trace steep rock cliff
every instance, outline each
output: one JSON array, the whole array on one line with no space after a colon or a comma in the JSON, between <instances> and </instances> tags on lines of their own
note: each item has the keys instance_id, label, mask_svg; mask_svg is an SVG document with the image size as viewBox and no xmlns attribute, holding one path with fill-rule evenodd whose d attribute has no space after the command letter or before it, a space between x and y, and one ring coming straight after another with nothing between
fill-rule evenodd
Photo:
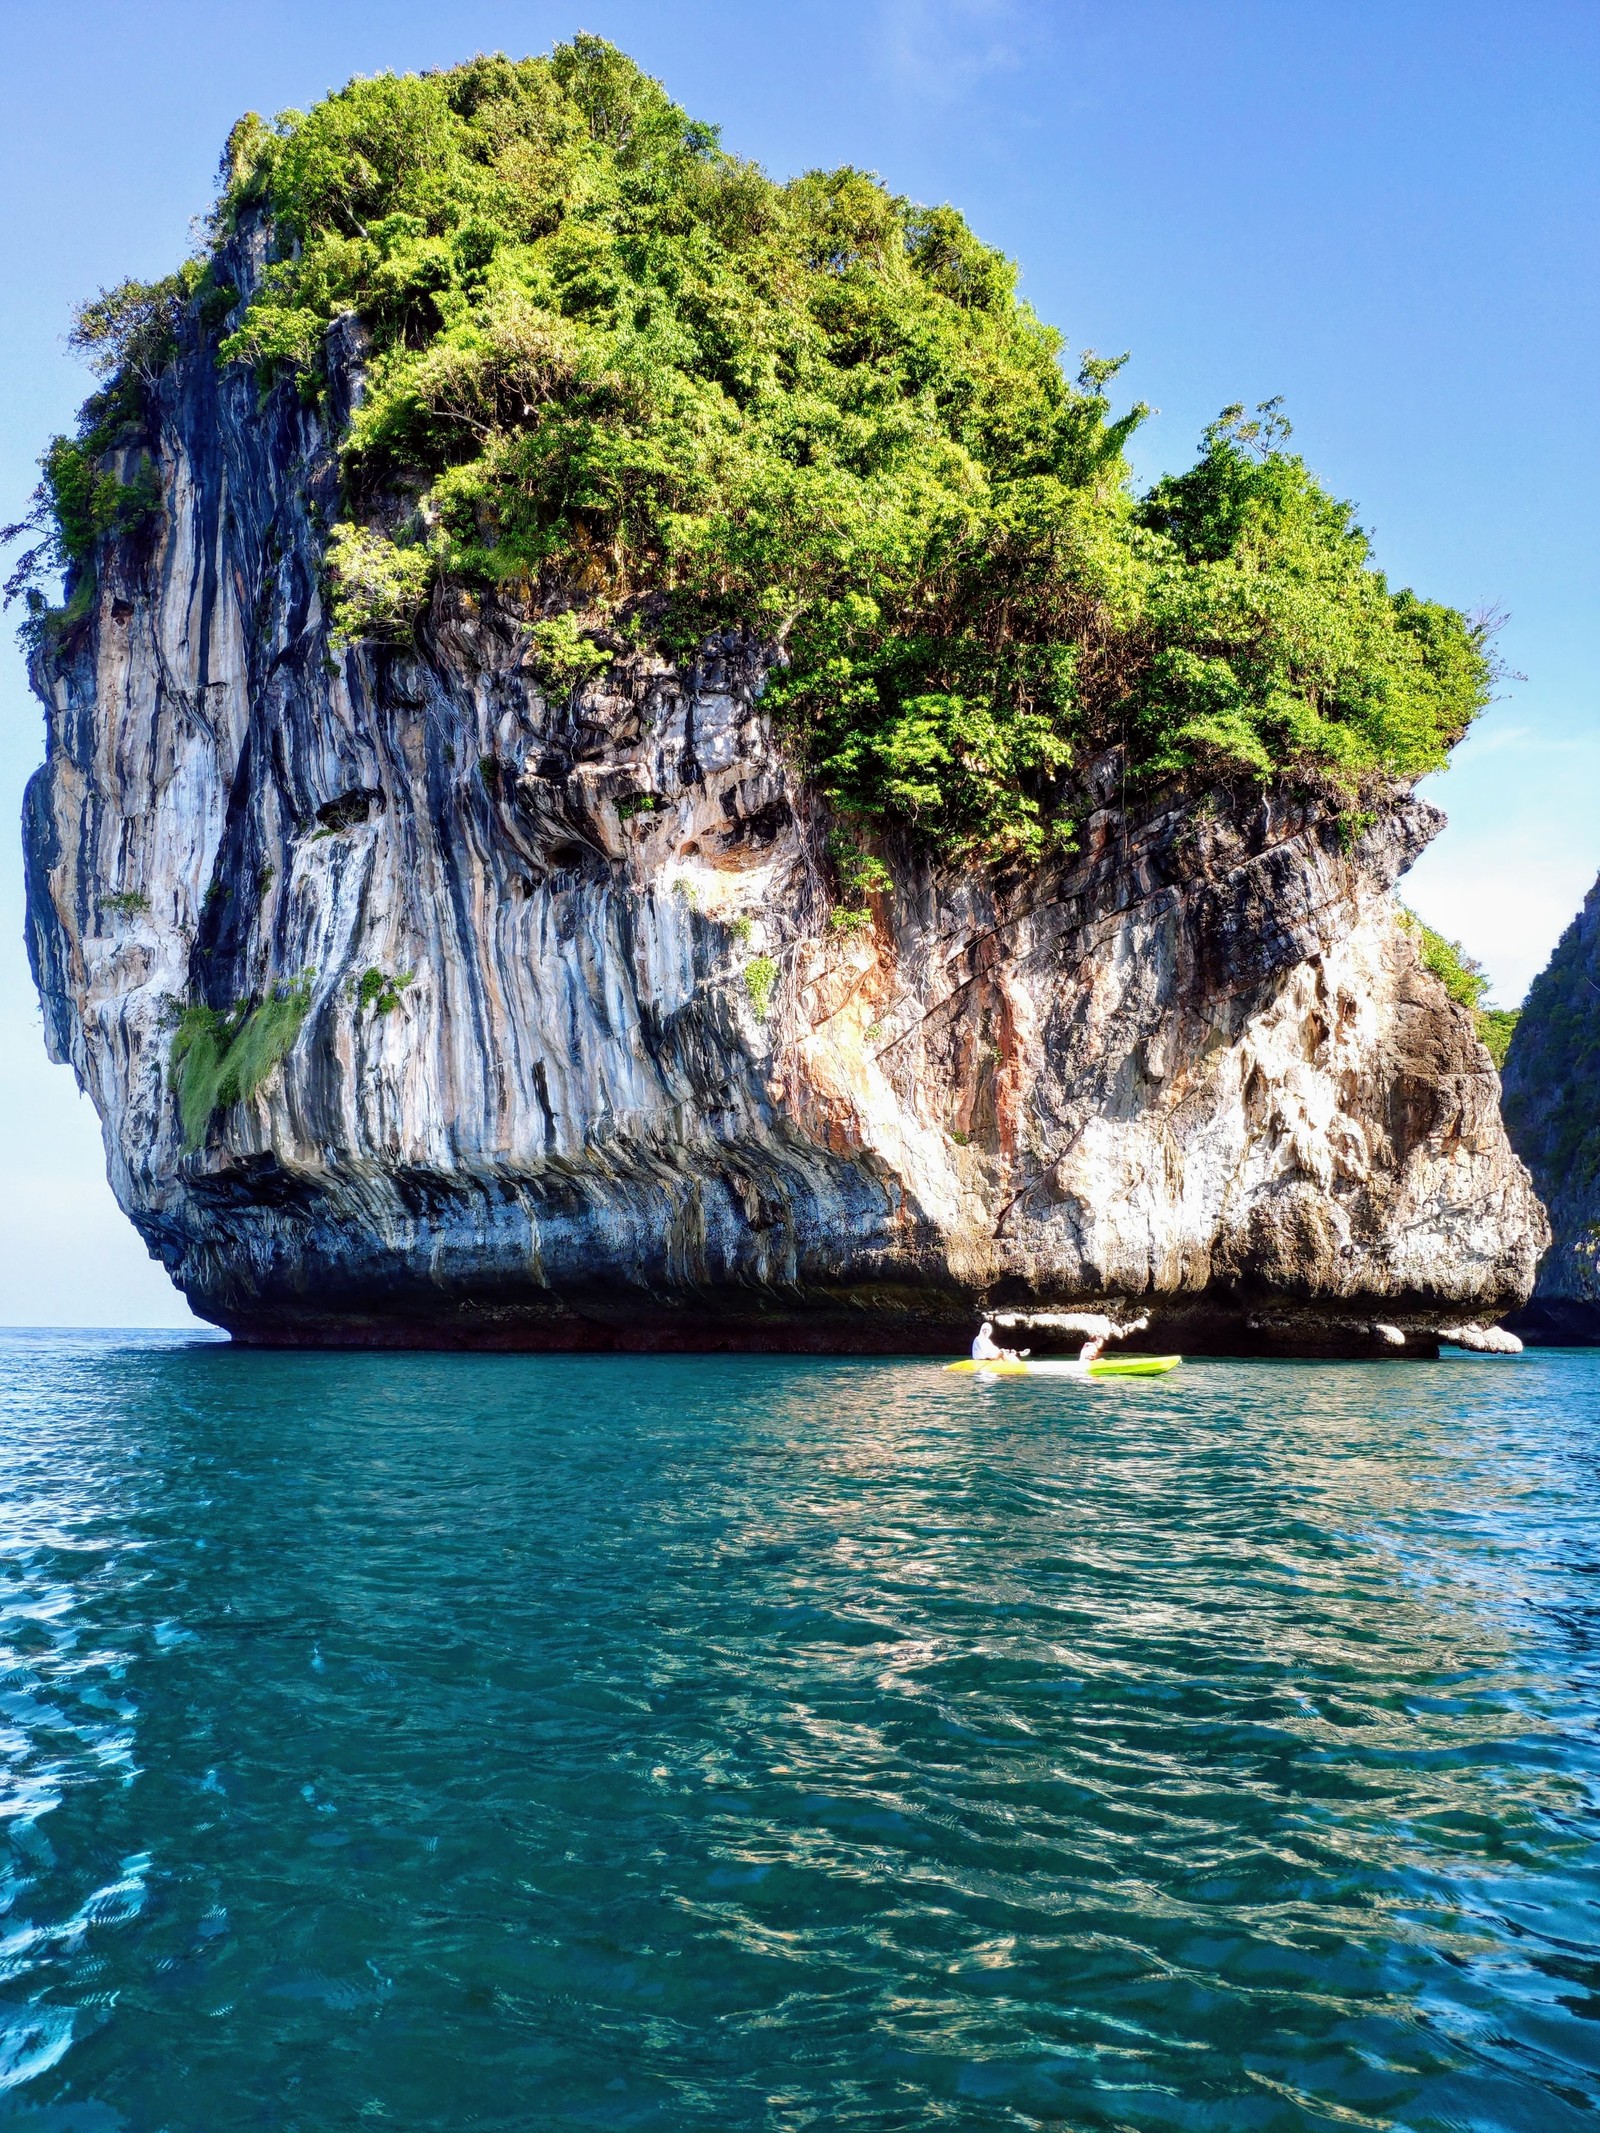
<instances>
[{"instance_id":1,"label":"steep rock cliff","mask_svg":"<svg viewBox=\"0 0 1600 2133\"><path fill-rule=\"evenodd\" d=\"M1550 1215L1554 1241L1539 1270L1533 1298L1516 1319L1517 1330L1534 1342L1600 1341L1600 885L1598 881L1528 994L1505 1064L1505 1116L1516 1149L1531 1171Z\"/></svg>"},{"instance_id":2,"label":"steep rock cliff","mask_svg":"<svg viewBox=\"0 0 1600 2133\"><path fill-rule=\"evenodd\" d=\"M892 882L863 929L830 926L824 811L762 714L763 647L728 635L683 669L635 654L571 693L546 686L523 620L442 591L416 649L330 645L318 533L337 503L335 437L361 376L351 323L332 331L333 396L321 413L192 351L152 389L149 438L163 503L142 532L104 539L71 618L36 657L48 752L26 800L30 943L52 1057L70 1062L101 1113L114 1192L196 1309L247 1340L561 1346L948 1348L989 1304L1138 1304L1154 1344L1303 1353L1429 1353L1441 1323L1495 1317L1525 1298L1545 1236L1542 1213L1502 1131L1492 1063L1395 918L1391 887L1442 821L1397 788L1353 844L1326 802L1219 792L1122 809L1116 755L1099 762L1080 851L1047 869L969 875L890 845ZM169 1070L176 1017L197 1002L221 1011L300 985L307 1007L293 1045L251 1099L222 1107L186 1154Z\"/></svg>"}]
</instances>

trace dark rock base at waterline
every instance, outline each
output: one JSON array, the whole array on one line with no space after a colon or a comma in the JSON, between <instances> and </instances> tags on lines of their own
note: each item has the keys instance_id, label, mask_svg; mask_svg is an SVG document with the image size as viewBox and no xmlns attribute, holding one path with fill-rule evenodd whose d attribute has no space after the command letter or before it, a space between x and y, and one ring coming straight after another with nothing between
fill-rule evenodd
<instances>
[{"instance_id":1,"label":"dark rock base at waterline","mask_svg":"<svg viewBox=\"0 0 1600 2133\"><path fill-rule=\"evenodd\" d=\"M950 1356L964 1353L981 1318L996 1309L1095 1310L1123 1319L1148 1314L1149 1326L1116 1348L1118 1353L1180 1353L1191 1356L1398 1361L1434 1359L1439 1345L1432 1326L1407 1330L1403 1347L1378 1332L1376 1320L1394 1324L1393 1305L1364 1317L1356 1306L1334 1316L1309 1309L1268 1311L1258 1302L1201 1302L1166 1312L1124 1299L1017 1300L958 1295L908 1297L728 1298L672 1298L611 1293L579 1297L493 1302L408 1297L343 1309L222 1307L191 1296L191 1306L247 1347L401 1349L470 1352L759 1353ZM1075 1354L1079 1338L1040 1328L1009 1331L1007 1341L1040 1356Z\"/></svg>"},{"instance_id":2,"label":"dark rock base at waterline","mask_svg":"<svg viewBox=\"0 0 1600 2133\"><path fill-rule=\"evenodd\" d=\"M1580 1298L1535 1296L1527 1305L1504 1321L1506 1327L1531 1346L1581 1346L1600 1345L1600 1302Z\"/></svg>"}]
</instances>

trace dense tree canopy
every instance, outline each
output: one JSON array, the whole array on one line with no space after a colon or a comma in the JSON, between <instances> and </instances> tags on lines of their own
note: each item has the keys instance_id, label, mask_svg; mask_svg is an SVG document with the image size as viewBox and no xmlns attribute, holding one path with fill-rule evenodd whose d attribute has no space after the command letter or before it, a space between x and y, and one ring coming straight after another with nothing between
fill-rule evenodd
<instances>
[{"instance_id":1,"label":"dense tree canopy","mask_svg":"<svg viewBox=\"0 0 1600 2133\"><path fill-rule=\"evenodd\" d=\"M344 513L328 544L336 617L345 636L410 633L441 577L538 609L553 673L576 679L619 635L681 652L712 627L743 623L783 643L788 657L771 697L842 810L906 821L955 854L1032 855L1071 835L1086 759L1121 742L1131 778L1183 775L1331 780L1357 804L1363 779L1434 769L1487 697L1483 635L1453 610L1389 588L1352 513L1312 478L1274 411L1225 413L1190 471L1136 495L1123 450L1142 408L1114 419L1107 391L1117 365L1087 359L1069 383L1058 337L1016 295L1014 269L949 207L919 208L851 167L779 183L739 160L608 43L584 36L540 59L481 58L449 72L358 80L307 112L241 120L230 138L216 232L266 216L275 260L219 354L319 393L329 321L355 311L371 334L369 386L343 445ZM155 291L117 291L80 315L80 340L112 354L113 394L160 355L174 305L209 322L230 302L209 268ZM71 555L119 521L80 440L48 474Z\"/></svg>"}]
</instances>

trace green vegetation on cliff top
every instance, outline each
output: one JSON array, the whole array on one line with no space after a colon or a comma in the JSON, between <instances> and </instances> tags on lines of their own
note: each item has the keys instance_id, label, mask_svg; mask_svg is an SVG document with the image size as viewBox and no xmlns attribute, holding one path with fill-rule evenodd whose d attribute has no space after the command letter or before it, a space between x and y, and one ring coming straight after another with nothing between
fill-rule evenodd
<instances>
[{"instance_id":1,"label":"green vegetation on cliff top","mask_svg":"<svg viewBox=\"0 0 1600 2133\"><path fill-rule=\"evenodd\" d=\"M135 392L178 311L208 332L233 301L220 263L228 234L265 218L272 264L220 347L221 359L320 394L331 321L358 312L371 341L366 391L342 444L344 511L327 544L335 620L344 636L410 635L441 580L543 615L554 678L576 680L621 638L684 654L710 630L740 624L786 649L769 696L835 804L862 817L902 820L954 855L1031 856L1072 835L1088 759L1121 745L1129 778L1291 776L1357 798L1365 781L1436 769L1489 694L1484 632L1453 610L1389 588L1349 507L1318 486L1273 408L1223 414L1190 471L1136 493L1123 451L1143 408L1114 417L1107 389L1119 365L1086 357L1069 382L1058 335L1016 297L1014 268L948 207L918 207L851 167L773 183L604 41L586 35L540 59L481 58L449 72L358 80L307 112L241 120L229 139L213 262L149 291L130 284L80 314L78 342L104 356L111 381L45 472L67 558L145 506L98 487L109 400Z\"/></svg>"}]
</instances>

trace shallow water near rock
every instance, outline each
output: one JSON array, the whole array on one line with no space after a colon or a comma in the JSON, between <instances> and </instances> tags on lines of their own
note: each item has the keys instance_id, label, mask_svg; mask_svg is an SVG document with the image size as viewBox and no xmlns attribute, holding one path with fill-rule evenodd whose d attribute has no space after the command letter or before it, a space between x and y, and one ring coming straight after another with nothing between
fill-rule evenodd
<instances>
[{"instance_id":1,"label":"shallow water near rock","mask_svg":"<svg viewBox=\"0 0 1600 2133\"><path fill-rule=\"evenodd\" d=\"M52 2133L212 2133L225 2128L990 2128L1592 2128L1600 2098L1600 1354L1561 1352L1401 1366L1207 1363L1143 1383L972 1385L923 1362L260 1354L170 1335L0 1337L0 1744L6 1808L0 2119Z\"/></svg>"}]
</instances>

